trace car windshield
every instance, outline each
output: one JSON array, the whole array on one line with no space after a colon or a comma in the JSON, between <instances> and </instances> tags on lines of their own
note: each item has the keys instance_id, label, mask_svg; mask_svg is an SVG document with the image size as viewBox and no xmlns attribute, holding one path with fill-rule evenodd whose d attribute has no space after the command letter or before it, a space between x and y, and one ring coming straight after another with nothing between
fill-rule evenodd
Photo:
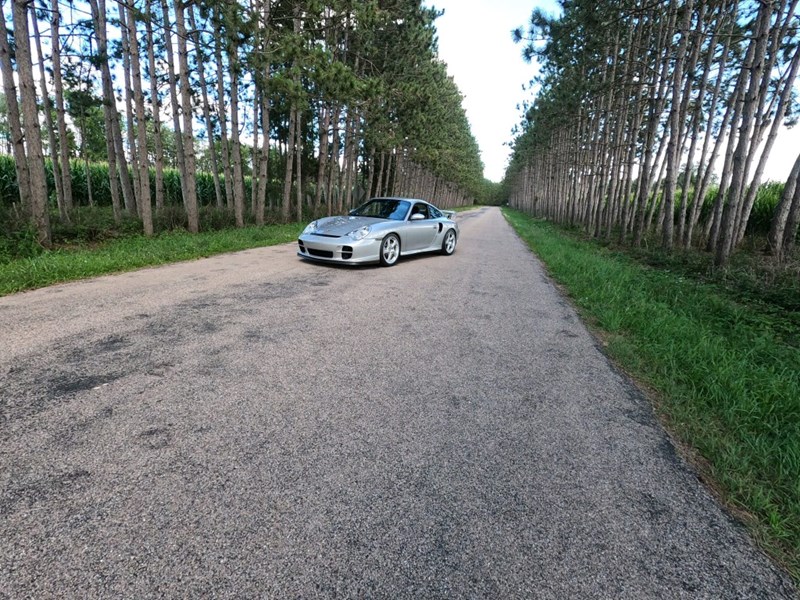
<instances>
[{"instance_id":1,"label":"car windshield","mask_svg":"<svg viewBox=\"0 0 800 600\"><path fill-rule=\"evenodd\" d=\"M355 216L361 216L403 221L408 213L410 205L409 201L394 199L374 199L359 207L353 210L351 214Z\"/></svg>"}]
</instances>

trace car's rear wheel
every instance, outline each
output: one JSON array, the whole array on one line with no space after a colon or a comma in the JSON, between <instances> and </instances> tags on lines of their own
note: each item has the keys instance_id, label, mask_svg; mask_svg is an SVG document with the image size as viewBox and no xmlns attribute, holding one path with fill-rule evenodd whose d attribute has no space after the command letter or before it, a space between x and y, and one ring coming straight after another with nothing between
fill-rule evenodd
<instances>
[{"instance_id":1,"label":"car's rear wheel","mask_svg":"<svg viewBox=\"0 0 800 600\"><path fill-rule=\"evenodd\" d=\"M393 234L389 234L382 241L380 249L380 262L382 266L391 266L395 264L399 258L400 254L400 241L397 235Z\"/></svg>"},{"instance_id":2,"label":"car's rear wheel","mask_svg":"<svg viewBox=\"0 0 800 600\"><path fill-rule=\"evenodd\" d=\"M443 241L441 250L442 254L450 256L454 251L456 247L457 241L457 236L454 230L450 229L446 233Z\"/></svg>"}]
</instances>

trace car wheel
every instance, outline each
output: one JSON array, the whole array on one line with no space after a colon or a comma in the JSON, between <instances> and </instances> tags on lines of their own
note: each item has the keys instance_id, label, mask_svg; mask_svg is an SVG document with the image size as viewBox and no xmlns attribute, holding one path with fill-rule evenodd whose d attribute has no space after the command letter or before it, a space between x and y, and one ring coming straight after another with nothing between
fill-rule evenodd
<instances>
[{"instance_id":1,"label":"car wheel","mask_svg":"<svg viewBox=\"0 0 800 600\"><path fill-rule=\"evenodd\" d=\"M395 264L399 258L400 254L400 241L397 235L393 234L388 234L383 240L380 247L380 262L382 266L391 266Z\"/></svg>"},{"instance_id":2,"label":"car wheel","mask_svg":"<svg viewBox=\"0 0 800 600\"><path fill-rule=\"evenodd\" d=\"M456 247L457 241L457 236L454 230L450 229L446 233L443 241L441 250L442 254L450 256L454 251Z\"/></svg>"}]
</instances>

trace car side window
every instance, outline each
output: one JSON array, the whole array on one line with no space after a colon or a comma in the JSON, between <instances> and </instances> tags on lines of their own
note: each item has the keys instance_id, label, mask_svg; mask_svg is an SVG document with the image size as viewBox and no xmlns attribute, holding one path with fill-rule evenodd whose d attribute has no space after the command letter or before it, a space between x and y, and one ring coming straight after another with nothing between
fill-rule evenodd
<instances>
[{"instance_id":1,"label":"car side window","mask_svg":"<svg viewBox=\"0 0 800 600\"><path fill-rule=\"evenodd\" d=\"M382 217L394 220L403 220L405 217L408 210L408 202L402 201L398 201L395 205L391 206L391 212L387 215L381 215Z\"/></svg>"},{"instance_id":2,"label":"car side window","mask_svg":"<svg viewBox=\"0 0 800 600\"><path fill-rule=\"evenodd\" d=\"M436 208L432 206L429 207L430 213L430 218L436 219L441 218L443 216L441 212Z\"/></svg>"}]
</instances>

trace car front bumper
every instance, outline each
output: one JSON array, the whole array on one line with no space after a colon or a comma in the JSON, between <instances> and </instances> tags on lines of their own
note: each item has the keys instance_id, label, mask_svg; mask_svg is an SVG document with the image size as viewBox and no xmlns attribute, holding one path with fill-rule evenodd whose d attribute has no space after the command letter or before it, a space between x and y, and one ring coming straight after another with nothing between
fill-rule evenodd
<instances>
[{"instance_id":1,"label":"car front bumper","mask_svg":"<svg viewBox=\"0 0 800 600\"><path fill-rule=\"evenodd\" d=\"M368 237L358 241L354 241L347 237L330 238L313 234L303 234L298 239L298 256L308 259L343 264L349 264L353 265L379 262L379 256L381 240Z\"/></svg>"}]
</instances>

